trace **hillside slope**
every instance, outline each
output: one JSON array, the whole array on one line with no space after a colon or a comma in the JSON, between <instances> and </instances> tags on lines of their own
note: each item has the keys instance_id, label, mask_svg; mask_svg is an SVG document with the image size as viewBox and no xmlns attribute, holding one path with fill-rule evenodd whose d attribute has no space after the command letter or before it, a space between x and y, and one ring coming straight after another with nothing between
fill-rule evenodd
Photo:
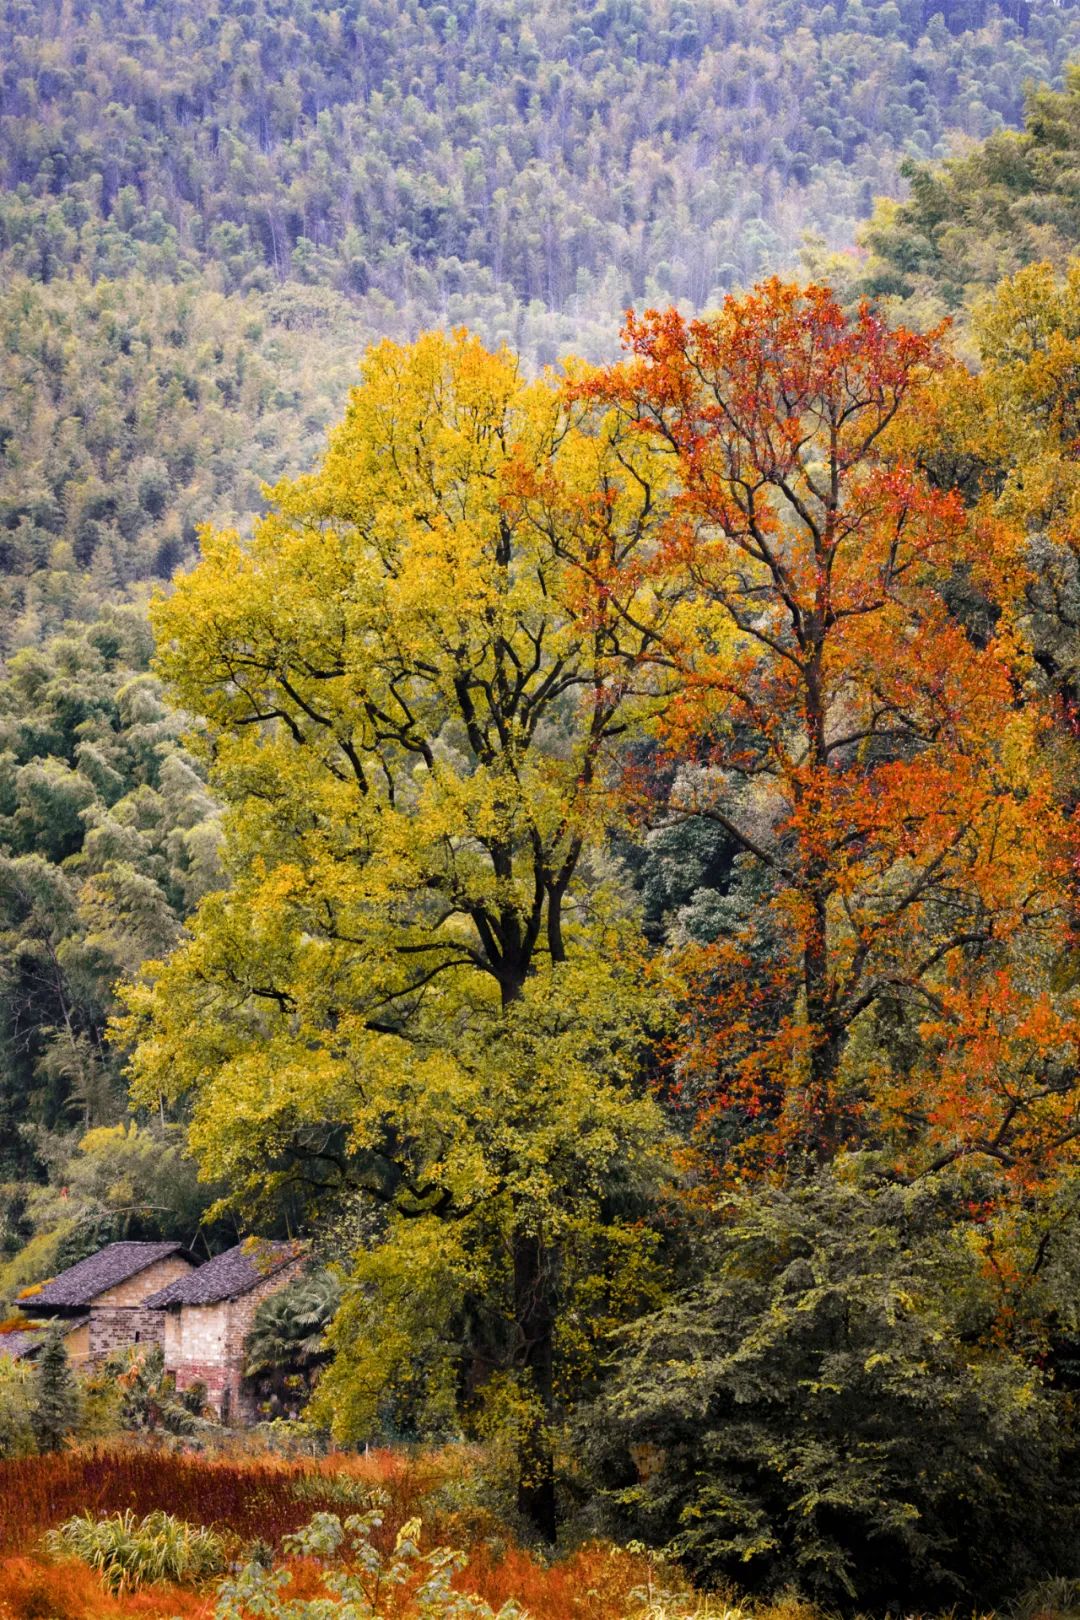
<instances>
[{"instance_id":1,"label":"hillside slope","mask_svg":"<svg viewBox=\"0 0 1080 1620\"><path fill-rule=\"evenodd\" d=\"M5 0L0 19L0 249L26 274L46 281L76 265L92 276L121 276L134 267L174 280L210 264L223 290L264 289L289 276L360 295L372 287L438 316L453 293L511 289L516 298L566 310L601 284L609 308L655 296L699 304L790 260L806 227L843 242L878 191L893 191L901 157L941 155L952 131L979 138L1020 120L1025 81L1053 81L1080 43L1080 5L981 0L554 0L456 0L452 3L304 0L152 0Z\"/></svg>"}]
</instances>

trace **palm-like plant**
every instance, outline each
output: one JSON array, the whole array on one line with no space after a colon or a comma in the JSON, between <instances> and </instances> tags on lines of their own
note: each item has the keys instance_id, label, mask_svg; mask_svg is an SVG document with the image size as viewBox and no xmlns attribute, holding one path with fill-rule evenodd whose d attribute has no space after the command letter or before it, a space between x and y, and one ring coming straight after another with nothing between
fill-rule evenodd
<instances>
[{"instance_id":1,"label":"palm-like plant","mask_svg":"<svg viewBox=\"0 0 1080 1620\"><path fill-rule=\"evenodd\" d=\"M246 1342L245 1376L255 1381L273 1409L282 1413L303 1404L328 1356L325 1333L340 1301L340 1282L334 1273L325 1269L311 1272L261 1302Z\"/></svg>"}]
</instances>

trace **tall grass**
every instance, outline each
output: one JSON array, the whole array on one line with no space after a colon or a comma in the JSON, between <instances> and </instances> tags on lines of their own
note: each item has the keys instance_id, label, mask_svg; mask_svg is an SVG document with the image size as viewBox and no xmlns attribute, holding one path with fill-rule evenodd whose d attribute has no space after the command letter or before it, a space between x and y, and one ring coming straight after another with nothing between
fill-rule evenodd
<instances>
[{"instance_id":1,"label":"tall grass","mask_svg":"<svg viewBox=\"0 0 1080 1620\"><path fill-rule=\"evenodd\" d=\"M89 1512L93 1517L129 1511L140 1517L157 1510L249 1540L260 1538L274 1545L307 1522L315 1511L335 1511L352 1487L342 1481L356 1481L356 1489L379 1485L389 1496L388 1526L393 1529L417 1512L423 1499L455 1465L453 1458L405 1458L391 1452L374 1452L364 1457L334 1458L319 1463L287 1462L269 1457L253 1460L208 1459L199 1455L128 1447L79 1451L0 1462L0 1556L32 1551L45 1533L75 1515Z\"/></svg>"},{"instance_id":2,"label":"tall grass","mask_svg":"<svg viewBox=\"0 0 1080 1620\"><path fill-rule=\"evenodd\" d=\"M115 1598L103 1590L99 1576L81 1562L69 1561L54 1563L23 1556L0 1560L0 1620L211 1620L212 1604L204 1591L159 1584L144 1587L137 1593Z\"/></svg>"},{"instance_id":3,"label":"tall grass","mask_svg":"<svg viewBox=\"0 0 1080 1620\"><path fill-rule=\"evenodd\" d=\"M116 1595L133 1592L148 1583L167 1581L179 1584L196 1584L225 1569L225 1546L221 1536L201 1525L193 1525L158 1509L140 1519L129 1509L100 1519L85 1511L47 1534L46 1545L55 1556L77 1558L97 1572L107 1590Z\"/></svg>"}]
</instances>

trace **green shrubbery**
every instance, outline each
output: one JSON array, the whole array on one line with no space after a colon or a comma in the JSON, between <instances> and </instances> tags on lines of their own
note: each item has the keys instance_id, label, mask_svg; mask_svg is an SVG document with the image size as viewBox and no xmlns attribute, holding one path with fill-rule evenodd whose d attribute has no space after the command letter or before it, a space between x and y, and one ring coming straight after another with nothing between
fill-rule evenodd
<instances>
[{"instance_id":1,"label":"green shrubbery","mask_svg":"<svg viewBox=\"0 0 1080 1620\"><path fill-rule=\"evenodd\" d=\"M79 1414L79 1394L62 1338L57 1331L51 1330L34 1366L33 1394L31 1422L38 1450L42 1452L58 1451L76 1427Z\"/></svg>"},{"instance_id":2,"label":"green shrubbery","mask_svg":"<svg viewBox=\"0 0 1080 1620\"><path fill-rule=\"evenodd\" d=\"M0 1355L0 1461L32 1455L36 1449L33 1421L33 1370L25 1363Z\"/></svg>"},{"instance_id":3,"label":"green shrubbery","mask_svg":"<svg viewBox=\"0 0 1080 1620\"><path fill-rule=\"evenodd\" d=\"M198 1582L221 1571L225 1563L225 1546L221 1537L209 1529L182 1521L163 1511L151 1512L141 1519L130 1510L99 1519L89 1512L70 1519L46 1537L46 1544L54 1555L78 1558L99 1572L107 1589L116 1595L134 1591L145 1583L167 1580L181 1584Z\"/></svg>"},{"instance_id":4,"label":"green shrubbery","mask_svg":"<svg viewBox=\"0 0 1080 1620\"><path fill-rule=\"evenodd\" d=\"M383 1620L392 1616L405 1620L527 1620L517 1605L508 1601L496 1614L485 1600L453 1589L452 1576L466 1565L468 1555L442 1546L425 1553L420 1550L421 1521L414 1519L402 1526L390 1555L381 1554L372 1537L384 1521L379 1505L344 1519L329 1513L317 1514L305 1529L285 1539L285 1550L319 1563L328 1597L307 1601L287 1596L290 1574L254 1561L220 1585L214 1620L247 1620L255 1614L269 1620Z\"/></svg>"},{"instance_id":5,"label":"green shrubbery","mask_svg":"<svg viewBox=\"0 0 1080 1620\"><path fill-rule=\"evenodd\" d=\"M994 1342L985 1278L964 1233L951 1218L966 1189L952 1181L865 1190L830 1171L784 1189L759 1186L735 1202L702 1258L703 1274L696 1286L630 1331L616 1386L582 1431L617 1506L619 1527L670 1547L706 1585L729 1581L772 1594L790 1584L832 1604L947 1606L955 1601L1002 1602L1052 1570L1078 1575L1076 1441L1070 1442L1070 1395L1039 1376L1030 1359ZM1075 1234L1062 1229L1056 1242L1076 1248Z\"/></svg>"}]
</instances>

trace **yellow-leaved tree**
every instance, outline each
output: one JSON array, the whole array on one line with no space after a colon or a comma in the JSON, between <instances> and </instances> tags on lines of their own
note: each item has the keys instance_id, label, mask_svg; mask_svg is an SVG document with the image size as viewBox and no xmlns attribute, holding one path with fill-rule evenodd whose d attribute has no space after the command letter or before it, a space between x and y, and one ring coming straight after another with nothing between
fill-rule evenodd
<instances>
[{"instance_id":1,"label":"yellow-leaved tree","mask_svg":"<svg viewBox=\"0 0 1080 1620\"><path fill-rule=\"evenodd\" d=\"M203 561L154 610L162 670L178 703L203 719L214 787L225 803L228 888L202 903L185 944L126 990L136 1096L184 1098L204 1173L227 1180L242 1205L289 1180L325 1202L347 1189L379 1210L375 1240L352 1258L352 1283L332 1334L337 1355L320 1388L320 1407L340 1437L370 1435L378 1418L422 1410L430 1423L495 1425L514 1440L520 1506L544 1533L554 1533L554 1428L571 1387L582 1389L603 1332L658 1287L652 1240L640 1218L664 1169L664 1127L639 1073L655 1004L604 848L611 755L663 700L653 655L672 611L629 558L646 555L666 497L645 439L589 404L569 405L553 378L525 381L511 358L459 333L376 347L318 471L280 488L250 543L229 532L205 536Z\"/></svg>"}]
</instances>

